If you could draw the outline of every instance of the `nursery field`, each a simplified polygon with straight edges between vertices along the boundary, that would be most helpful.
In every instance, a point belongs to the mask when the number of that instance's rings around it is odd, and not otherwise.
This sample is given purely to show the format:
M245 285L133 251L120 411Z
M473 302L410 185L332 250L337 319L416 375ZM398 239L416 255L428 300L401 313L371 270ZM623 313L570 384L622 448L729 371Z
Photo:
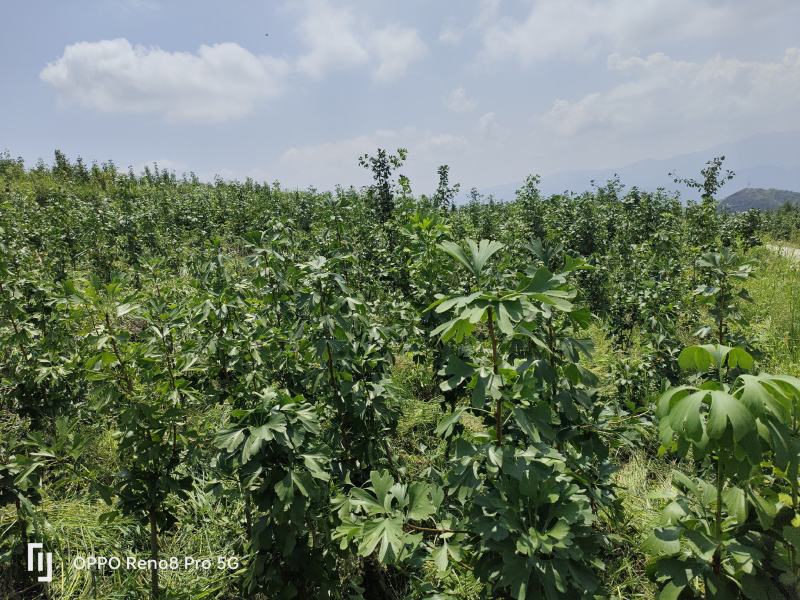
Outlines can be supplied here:
M800 597L800 259L800 208L730 214L718 210L716 196L730 175L716 158L687 187L685 198L627 188L617 179L583 192L543 197L531 175L512 202L497 202L472 190L468 203L455 204L460 191L442 165L437 190L419 194L401 173L406 153L378 151L359 160L375 181L370 187L296 191L252 181L206 183L153 169L137 175L108 163L90 166L56 152L55 163L32 166L0 155L0 597L19 599L565 599L712 599L790 600ZM51 581L42 581L43 564L31 564L29 543L52 555Z

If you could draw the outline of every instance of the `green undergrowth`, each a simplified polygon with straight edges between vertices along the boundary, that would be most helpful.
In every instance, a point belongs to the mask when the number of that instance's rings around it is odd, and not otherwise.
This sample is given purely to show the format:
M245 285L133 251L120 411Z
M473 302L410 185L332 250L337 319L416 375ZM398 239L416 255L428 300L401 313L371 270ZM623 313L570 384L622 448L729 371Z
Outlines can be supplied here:
M762 361L762 369L766 372L800 376L800 261L779 254L767 248L760 248L753 252L753 258L758 261L759 267L756 277L749 280L746 287L753 301L744 307L751 327L764 354Z
M616 600L643 599L654 600L658 590L645 573L647 558L642 545L658 522L661 512L674 492L671 482L671 474L676 465L668 459L656 455L657 441L653 439L641 440L638 447L629 443L614 453L613 460L617 469L612 480L617 489L620 511L615 514L602 514L598 526L606 532L612 545L612 552L607 558L605 582L607 597ZM440 463L444 459L445 445L435 434L436 425L445 413L441 396L432 385L435 379L430 365L416 363L407 356L399 356L393 371L393 379L400 394L401 414L396 431L392 437L392 445L409 475L415 475ZM586 332L595 349L586 364L597 376L600 395L609 396L615 394L614 365L623 359L641 352L639 345L635 343L625 350L615 349L601 324L593 324ZM480 597L481 585L468 573L451 572L443 584L450 594L447 598L471 599ZM431 569L422 582L416 582L408 596L409 600L429 598L424 591L427 585L436 581L435 569ZM463 423L467 430L474 426L478 432L482 427L480 421L465 419Z
M49 587L49 599L54 600L133 600L141 597L141 590L148 588L149 574L148 570L127 570L124 565L124 557L149 558L140 549L147 546L147 532L131 518L120 515L101 502L89 500L84 496L49 496L45 488L45 495L40 506L42 518L35 524L39 535L53 555L53 580ZM177 522L170 535L161 536L161 554L162 558L191 556L199 560L206 558L216 561L217 556L241 556L241 540L230 532L241 530L238 524L239 515L229 506L223 506L210 494L195 489L175 510ZM162 571L164 598L170 600L209 599L232 600L231 590L236 588L235 580L241 572L216 569L216 564L208 571L185 570L182 563L179 569ZM107 568L101 571L75 568L75 557L121 557L123 566L118 569ZM13 508L5 507L0 513L0 532L7 530L14 522Z

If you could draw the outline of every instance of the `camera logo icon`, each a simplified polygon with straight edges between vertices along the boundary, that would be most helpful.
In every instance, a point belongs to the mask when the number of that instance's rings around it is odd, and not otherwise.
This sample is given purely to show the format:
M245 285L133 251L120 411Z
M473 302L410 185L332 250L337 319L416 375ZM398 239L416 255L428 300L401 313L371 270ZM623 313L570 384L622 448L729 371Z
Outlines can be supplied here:
M27 548L27 571L38 573L37 582L52 582L52 553L43 551L43 543L28 543ZM38 551L34 555L34 549Z

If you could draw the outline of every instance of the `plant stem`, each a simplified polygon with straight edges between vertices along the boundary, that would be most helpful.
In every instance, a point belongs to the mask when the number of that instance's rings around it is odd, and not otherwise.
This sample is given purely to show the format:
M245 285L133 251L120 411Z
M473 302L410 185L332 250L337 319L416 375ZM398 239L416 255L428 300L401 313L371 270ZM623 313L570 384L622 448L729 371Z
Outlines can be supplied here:
M129 373L127 369L127 366L122 357L116 342L116 333L112 326L109 314L106 311L105 316L105 320L112 346L113 351L118 362L120 371L126 384L127 390L131 396L133 393L133 384Z
M718 455L717 460L716 502L715 513L715 535L717 542L717 548L713 557L713 569L716 575L720 575L721 567L722 509L723 476L722 461L722 457Z
M410 523L404 523L407 527L413 530L423 532L427 532L441 534L445 533L462 534L471 534L472 532L465 530L456 530L443 528L441 529L418 526L414 525Z
M718 340L720 345L724 345L725 335L724 313L726 290L724 276L720 284L720 291L718 299L718 317L717 321L718 329Z
M27 575L27 571L24 558L26 553L28 544L27 529L27 522L22 513L21 502L19 498L15 498L15 505L20 532L22 548L21 559L21 564L19 570L22 585L21 588L26 584Z
M494 316L493 307L489 305L487 312L489 334L491 339L492 349L493 372L495 376L499 376L499 368L497 352L497 343L494 325ZM502 441L502 398L496 399L495 414L495 427L496 441L497 445L501 445Z
M159 553L157 521L157 516L155 508L151 508L149 515L150 529L150 547L151 559L156 561L154 568L151 568L151 600L156 600L159 596L159 584L158 565L157 567Z

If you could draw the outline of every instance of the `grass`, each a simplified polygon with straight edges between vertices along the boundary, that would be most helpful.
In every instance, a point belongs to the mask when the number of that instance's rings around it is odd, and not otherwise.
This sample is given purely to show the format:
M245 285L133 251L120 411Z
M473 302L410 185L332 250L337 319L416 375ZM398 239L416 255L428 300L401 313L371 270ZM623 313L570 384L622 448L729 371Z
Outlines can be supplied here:
M610 598L617 600L640 599L652 600L656 597L657 589L653 583L649 581L645 572L647 557L642 549L642 545L659 521L661 513L672 491L671 476L673 465L665 459L648 455L645 451L637 450L626 457L612 479L618 488L621 513L617 515L604 515L603 526L609 533L613 549L610 557L606 557L607 567L604 579Z
M132 519L117 514L104 504L77 497L56 499L45 497L38 509L46 520L42 525L42 537L48 550L53 553L53 581L48 588L51 600L125 600L139 598L142 590L149 590L149 570L128 570L123 566L116 570L78 570L71 565L77 556L128 557L147 558L147 533ZM165 558L190 556L215 560L217 556L241 556L241 546L237 546L241 536L235 534L241 527L227 508L223 509L210 495L196 490L175 509L178 522L170 535L161 535L161 556ZM180 569L173 571L161 571L160 580L166 598L174 600L234 598L236 571L216 569L216 562L210 570L197 571ZM0 511L0 531L9 526L16 516L10 506Z
M746 287L754 303L744 305L744 311L749 323L748 329L756 338L756 345L765 351L760 363L764 371L796 376L800 376L800 262L781 255L766 248L758 248L753 253L753 257L759 262L755 277L748 281Z
M606 515L603 526L609 530L614 550L609 560L605 580L611 599L655 599L657 590L645 575L646 557L640 548L656 524L672 490L670 475L675 465L664 459L639 449L628 456L619 455L618 470L613 479L618 488L622 512L618 520ZM754 302L744 304L743 310L748 321L747 330L755 337L756 345L764 351L760 363L763 371L800 376L800 263L766 248L757 248L751 255L758 263L756 277L747 281L745 286ZM590 331L597 352L591 361L591 368L600 378L601 386L609 387L607 374L614 361L613 351L598 328ZM681 465L681 470L686 472L689 465Z

